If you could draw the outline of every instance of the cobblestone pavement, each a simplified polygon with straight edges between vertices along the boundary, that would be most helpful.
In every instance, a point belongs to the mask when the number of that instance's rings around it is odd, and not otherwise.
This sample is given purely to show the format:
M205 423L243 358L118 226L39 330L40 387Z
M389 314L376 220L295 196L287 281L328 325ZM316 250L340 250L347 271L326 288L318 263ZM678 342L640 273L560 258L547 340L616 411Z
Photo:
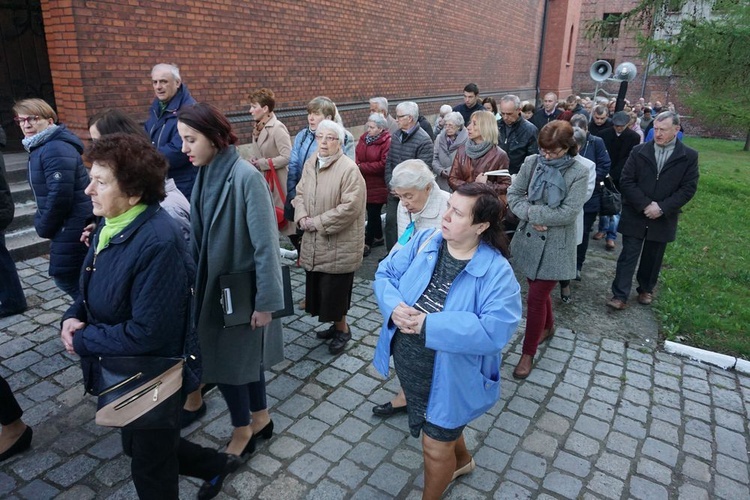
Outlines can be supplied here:
M502 399L495 407L467 427L465 439L479 467L450 486L446 498L529 498L748 499L748 417L750 413L750 377L697 364L650 348L563 329L540 352L541 356L530 378L519 383L510 374L520 354L520 333L507 345L502 372ZM386 402L397 389L397 380L382 381L370 365L381 319L368 281L357 277L350 317L354 339L343 354L333 357L313 334L324 327L306 315L286 318L286 361L267 374L269 402L277 431L225 485L221 498L298 499L340 499L420 498L423 477L420 441L407 435L405 415L383 421L371 415L372 404ZM37 258L18 265L32 307L23 315L0 320L0 371L14 389L34 434L33 449L0 464L0 498L46 499L135 498L127 458L122 454L118 431L94 425L94 400L84 397L76 359L62 352L57 326L66 302L46 274L47 259ZM208 414L184 432L194 442L219 448L228 440L231 431L227 409L216 390L208 398ZM181 480L181 498L194 498L199 482L189 479ZM302 293L302 272L294 270L297 296Z

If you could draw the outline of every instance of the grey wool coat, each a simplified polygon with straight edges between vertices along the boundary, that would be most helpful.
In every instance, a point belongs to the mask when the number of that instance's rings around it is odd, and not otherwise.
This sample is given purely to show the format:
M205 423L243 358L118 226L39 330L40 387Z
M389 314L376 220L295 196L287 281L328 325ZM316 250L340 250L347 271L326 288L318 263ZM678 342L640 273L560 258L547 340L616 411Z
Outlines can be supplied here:
M191 220L193 255L197 264L195 313L200 341L203 369L203 382L239 385L259 380L261 361L266 369L283 360L283 338L280 320L274 320L265 328L253 329L247 324L224 329L220 299L219 276L226 274L256 270L257 295L255 304L258 311L274 311L283 308L283 297L278 230L268 185L260 172L248 162L240 158L233 145L215 157L211 164L200 168L192 194L191 205L193 216ZM207 169L231 169L221 189L216 208L207 227L202 227L201 218L197 216L202 200L201 192ZM208 231L208 243L204 245L203 231Z
M546 191L544 200L533 202L527 200L528 187L536 171L538 155L532 155L525 160L517 176L507 192L507 201L512 211L520 220L511 244L513 267L519 270L532 280L561 280L574 279L576 275L576 219L587 198L588 176L588 168L577 161L563 172L563 178L567 187L567 195L558 207L550 208L546 203ZM547 231L537 231L532 225L547 226Z

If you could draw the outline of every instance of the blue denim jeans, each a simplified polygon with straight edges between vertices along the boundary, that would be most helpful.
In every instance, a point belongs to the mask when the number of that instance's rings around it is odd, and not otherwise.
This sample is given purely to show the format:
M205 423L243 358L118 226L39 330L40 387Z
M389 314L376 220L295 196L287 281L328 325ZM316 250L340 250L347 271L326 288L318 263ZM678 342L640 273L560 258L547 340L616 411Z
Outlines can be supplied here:
M599 232L603 232L606 233L606 240L617 240L617 230L619 223L620 218L620 214L609 216L599 216Z

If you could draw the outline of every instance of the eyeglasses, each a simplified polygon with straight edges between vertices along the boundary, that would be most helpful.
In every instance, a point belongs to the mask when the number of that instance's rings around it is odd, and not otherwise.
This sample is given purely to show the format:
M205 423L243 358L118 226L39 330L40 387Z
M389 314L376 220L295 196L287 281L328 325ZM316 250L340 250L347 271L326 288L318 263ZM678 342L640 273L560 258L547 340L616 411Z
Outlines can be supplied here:
M548 150L541 148L539 148L539 152L541 156L552 158L558 158L563 156L566 152L567 151L561 148L560 148L556 150Z
M340 140L338 137L331 136L315 135L315 138L322 143L333 142Z
M41 118L37 115L32 115L34 116L22 117L18 116L13 118L14 121L20 125L26 123L33 124L38 120Z

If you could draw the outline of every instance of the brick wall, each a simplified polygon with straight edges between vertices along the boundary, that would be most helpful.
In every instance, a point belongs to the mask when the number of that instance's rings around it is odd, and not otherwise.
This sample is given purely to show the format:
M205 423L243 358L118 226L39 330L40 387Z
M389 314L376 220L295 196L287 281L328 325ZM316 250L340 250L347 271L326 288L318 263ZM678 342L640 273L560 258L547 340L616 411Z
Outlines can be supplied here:
M558 0L549 4L547 27L542 64L542 76L540 82L540 91L542 96L548 92L555 92L561 100L572 92L572 84L580 24L580 18L581 0Z
M396 0L335 2L329 0L291 1L184 0L177 2L140 2L116 0L42 0L42 5L58 108L62 119L83 136L87 117L105 107L118 107L143 120L152 98L149 69L157 62L174 62L180 66L183 79L196 99L213 103L228 113L247 111L247 93L261 85L275 90L280 111L305 105L314 95L327 95L338 103L353 103L352 109L342 113L346 126L362 123L369 96L383 95L394 101L427 96L447 96L422 103L423 114L433 114L442 102L458 103L464 84L474 80L484 91L518 91L526 97L533 96L544 0L517 2L498 0L404 2ZM290 117L287 123L292 134L304 124L304 114ZM247 133L247 122L239 122L239 132Z

